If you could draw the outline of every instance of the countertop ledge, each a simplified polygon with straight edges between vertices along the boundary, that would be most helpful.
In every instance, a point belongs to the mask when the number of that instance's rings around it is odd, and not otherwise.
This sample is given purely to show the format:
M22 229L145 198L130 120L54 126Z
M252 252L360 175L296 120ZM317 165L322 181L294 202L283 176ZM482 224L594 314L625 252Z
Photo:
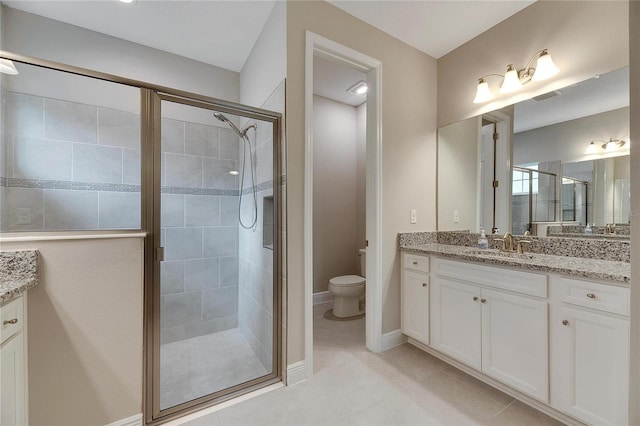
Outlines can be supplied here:
M623 262L550 255L546 254L528 253L521 257L515 255L511 257L503 257L490 253L498 251L494 249L486 249L487 254L475 254L476 248L465 246L432 243L425 244L410 244L400 245L401 251L419 254L435 255L440 257L522 269L543 272L551 272L581 278L586 278L599 281L608 281L612 284L628 286L630 279L630 263ZM527 255L533 255L530 259Z
M17 251L0 251L0 306L15 298L29 289L34 287L39 284L38 269L38 250L21 250Z

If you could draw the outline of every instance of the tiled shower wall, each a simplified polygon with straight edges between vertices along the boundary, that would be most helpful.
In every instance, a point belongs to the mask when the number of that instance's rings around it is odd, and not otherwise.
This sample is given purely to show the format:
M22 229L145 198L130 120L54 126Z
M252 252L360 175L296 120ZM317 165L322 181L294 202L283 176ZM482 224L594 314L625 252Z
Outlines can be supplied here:
M140 115L130 112L2 90L3 122L0 177L1 228L2 232L125 229L138 229L140 225ZM238 283L238 228L237 223L238 179L227 172L237 168L239 140L232 130L175 120L162 119L162 238L167 261L161 267L161 308L162 314L161 335L163 343L237 327Z
M1 227L2 232L29 231L119 229L136 229L140 227L140 116L134 113L18 93L3 91L4 107L3 145L4 171L0 184L4 192Z
M240 248L239 253L239 325L240 329L265 368L270 372L272 367L273 341L273 250L265 240L263 230L271 225L272 216L264 215L263 209L265 197L273 197L273 152L272 125L259 121L254 148L256 152L256 171L258 210L257 226L255 230L239 229ZM262 108L278 112L284 112L284 80L263 104ZM252 216L252 196L250 180L245 178L242 199L242 215L245 225Z
M161 229L162 244L165 248L165 261L161 266L161 342L166 343L238 327L238 212L239 178L229 174L229 170L237 170L239 151L239 137L230 129L162 118L161 130L162 140L162 214Z

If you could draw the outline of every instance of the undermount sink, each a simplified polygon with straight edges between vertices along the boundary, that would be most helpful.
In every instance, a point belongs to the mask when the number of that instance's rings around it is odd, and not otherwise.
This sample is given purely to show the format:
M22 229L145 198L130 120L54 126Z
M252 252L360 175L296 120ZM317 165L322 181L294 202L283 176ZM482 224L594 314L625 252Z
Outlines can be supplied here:
M465 250L464 249L464 253L476 256L499 257L507 258L524 259L533 259L535 255L530 253L519 254L515 252L502 252L498 250L494 249L477 249L474 248Z

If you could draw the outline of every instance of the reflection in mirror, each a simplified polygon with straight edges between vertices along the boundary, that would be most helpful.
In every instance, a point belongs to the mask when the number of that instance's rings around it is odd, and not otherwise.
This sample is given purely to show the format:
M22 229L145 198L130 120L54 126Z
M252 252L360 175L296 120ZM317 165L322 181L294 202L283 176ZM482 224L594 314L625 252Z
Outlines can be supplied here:
M469 230L473 232L498 230L522 234L527 230L538 236L585 235L586 223L590 224L592 235L601 236L605 233L629 234L629 71L625 67L482 116L472 118L438 129L438 230ZM618 143L607 144L612 139Z

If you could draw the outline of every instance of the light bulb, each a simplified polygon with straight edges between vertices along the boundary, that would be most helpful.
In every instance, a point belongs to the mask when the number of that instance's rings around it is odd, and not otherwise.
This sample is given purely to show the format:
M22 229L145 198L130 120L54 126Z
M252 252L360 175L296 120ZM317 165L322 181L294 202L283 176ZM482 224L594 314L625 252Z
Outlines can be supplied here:
M532 81L540 81L548 79L557 74L559 70L553 62L551 57L545 49L541 54L537 61L535 71L532 77Z
M15 75L19 74L18 70L17 69L12 61L7 59L0 59L0 73Z
M493 95L490 90L487 82L482 79L479 79L478 83L476 95L472 103L483 103L493 98Z
M593 141L589 144L589 145L585 152L585 154L595 154L598 152L597 147Z
M605 144L605 151L608 152L608 153L617 151L619 149L618 145L615 141L611 140L609 142Z
M500 93L510 93L520 89L522 85L519 78L518 72L512 64L507 67L507 71L504 77L502 84L500 88Z
M360 95L364 95L367 92L368 88L365 84L364 86L362 86L357 89L356 88L356 93Z

